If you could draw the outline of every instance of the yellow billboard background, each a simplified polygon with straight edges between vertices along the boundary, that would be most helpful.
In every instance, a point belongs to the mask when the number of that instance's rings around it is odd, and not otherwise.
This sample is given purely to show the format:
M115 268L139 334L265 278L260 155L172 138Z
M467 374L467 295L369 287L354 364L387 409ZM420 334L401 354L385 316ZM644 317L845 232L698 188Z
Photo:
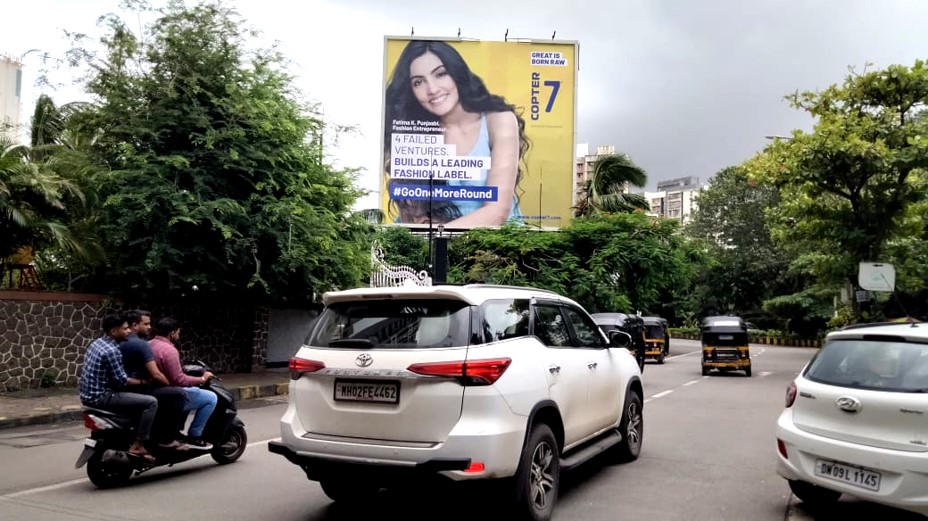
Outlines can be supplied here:
M482 79L491 94L502 96L510 104L515 106L525 123L525 134L531 146L522 158L522 175L516 191L523 224L555 228L567 225L571 219L574 190L576 77L578 55L576 42L550 41L474 41L438 38L400 37L385 37L384 93L392 77L399 57L410 41L427 40L446 42L458 52L472 72ZM385 165L381 173L381 208L390 224L398 221L396 208L391 208L391 194L388 189L389 177ZM392 133L392 123L384 116L381 136Z

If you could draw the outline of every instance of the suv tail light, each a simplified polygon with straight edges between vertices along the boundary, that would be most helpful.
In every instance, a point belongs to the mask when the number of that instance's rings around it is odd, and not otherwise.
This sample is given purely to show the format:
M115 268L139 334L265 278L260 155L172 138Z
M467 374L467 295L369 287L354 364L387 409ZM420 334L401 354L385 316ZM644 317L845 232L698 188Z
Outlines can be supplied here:
M788 386L786 391L786 395L785 404L786 408L790 408L794 403L796 398L797 392L797 388L795 382L791 382Z
M297 357L292 357L289 362L290 378L294 380L298 380L304 374L318 371L326 367L324 362L313 360L305 359Z
M455 378L463 386L477 386L492 385L502 376L511 363L511 358L500 358L466 361L458 361L414 364L409 366L408 370L420 375L446 377Z

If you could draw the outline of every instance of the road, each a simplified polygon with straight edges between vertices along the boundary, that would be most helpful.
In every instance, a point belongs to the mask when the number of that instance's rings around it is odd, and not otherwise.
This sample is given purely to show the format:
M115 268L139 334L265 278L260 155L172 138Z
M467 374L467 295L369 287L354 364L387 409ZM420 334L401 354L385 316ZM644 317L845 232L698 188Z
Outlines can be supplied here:
M671 356L664 365L649 363L645 369L645 440L641 459L628 465L609 465L595 461L565 476L555 519L601 521L620 519L678 520L749 520L766 521L858 518L861 514L904 520L920 519L895 510L844 499L836 510L816 516L803 510L774 469L774 423L782 408L786 386L815 350L754 346L754 377L736 375L700 376L698 342L673 339ZM86 430L78 424L61 425L48 429L19 429L0 432L0 518L6 521L65 520L153 520L206 517L224 520L329 521L365 518L442 519L494 519L493 504L482 504L479 488L459 487L383 492L374 504L347 508L331 504L316 483L308 482L298 468L266 450L266 442L277 437L277 423L285 407L279 398L248 403L254 407L241 411L252 443L240 461L228 466L217 466L207 456L172 468L156 470L133 479L131 486L107 491L96 490L73 465Z

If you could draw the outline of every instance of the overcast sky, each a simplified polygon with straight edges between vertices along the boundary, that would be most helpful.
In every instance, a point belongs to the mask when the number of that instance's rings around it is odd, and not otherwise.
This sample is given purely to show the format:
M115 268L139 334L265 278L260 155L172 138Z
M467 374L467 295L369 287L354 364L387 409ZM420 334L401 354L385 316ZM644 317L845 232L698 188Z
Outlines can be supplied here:
M765 135L784 134L795 128L810 128L811 120L788 107L782 96L795 90L815 90L843 80L850 66L905 64L928 57L928 0L784 0L777 2L734 0L575 0L569 3L553 0L450 0L428 3L418 0L239 0L230 3L269 40L279 40L286 55L293 60L300 88L323 105L327 121L357 127L357 133L331 142L327 152L336 165L363 168L362 187L377 191L383 60L383 35L408 35L414 26L416 36L461 36L500 41L508 28L510 37L547 39L557 30L557 38L580 41L577 143L613 144L647 170L650 190L661 180L691 175L706 180L719 169L745 160L765 146ZM117 0L33 0L4 3L0 54L20 55L34 48L60 53L65 47L62 28L93 33L97 16L118 9ZM23 118L29 117L38 90L31 85L38 65L38 52L25 56ZM81 95L75 88L63 88L51 93L60 104ZM360 201L359 207L378 207L376 192Z

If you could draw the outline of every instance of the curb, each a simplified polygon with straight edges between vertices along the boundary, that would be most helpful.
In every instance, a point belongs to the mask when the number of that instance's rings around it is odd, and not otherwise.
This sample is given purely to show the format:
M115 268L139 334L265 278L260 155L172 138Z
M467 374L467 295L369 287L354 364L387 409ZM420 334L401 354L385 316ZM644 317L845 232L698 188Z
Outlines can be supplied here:
M34 414L20 417L0 417L0 430L29 426L81 421L83 417L82 413L83 407L78 405L71 405L63 407L63 410L51 412ZM228 389L238 402L248 400L289 394L289 383L279 383L278 384L252 385Z
M0 418L0 430L27 426L69 422L78 421L82 420L82 407L78 406L69 406L75 409L47 413L35 414L22 417L4 418Z

